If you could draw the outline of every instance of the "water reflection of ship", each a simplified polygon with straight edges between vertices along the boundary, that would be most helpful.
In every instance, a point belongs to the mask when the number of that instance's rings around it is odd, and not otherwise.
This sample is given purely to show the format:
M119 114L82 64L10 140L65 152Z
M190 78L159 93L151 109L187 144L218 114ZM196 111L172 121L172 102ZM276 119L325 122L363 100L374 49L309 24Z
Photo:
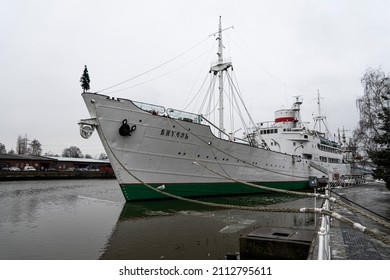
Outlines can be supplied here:
M125 204L112 233L101 255L100 259L135 259L139 260L150 259L224 259L227 253L239 252L239 237L261 226L284 226L294 228L314 228L313 218L312 214L269 213L231 209L222 209L175 200L161 200L157 201L132 202ZM287 205L291 207L312 207L313 199L298 199L278 194L276 196L271 195L264 199L263 195L257 196L259 200L255 200L254 196L226 197L222 198L227 203L233 200L238 204L247 200L247 205L272 204L272 207L283 207ZM221 196L217 201L221 201Z

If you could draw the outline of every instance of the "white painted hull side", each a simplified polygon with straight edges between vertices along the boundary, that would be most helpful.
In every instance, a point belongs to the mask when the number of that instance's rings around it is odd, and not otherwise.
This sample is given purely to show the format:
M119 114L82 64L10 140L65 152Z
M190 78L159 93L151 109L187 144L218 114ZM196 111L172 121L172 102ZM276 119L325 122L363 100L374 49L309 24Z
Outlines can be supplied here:
M85 93L83 97L91 117L96 121L98 133L120 184L140 184L145 183L152 184L221 183L230 183L236 180L248 182L290 182L307 181L309 176L315 176L322 177L321 173L309 166L308 161L293 162L292 156L243 144L220 139L214 136L210 130L209 126L174 119L159 115L155 115L140 109L129 100L123 99L112 99L104 95ZM122 124L123 120L127 120L128 124L137 126L130 136L121 136L118 131Z

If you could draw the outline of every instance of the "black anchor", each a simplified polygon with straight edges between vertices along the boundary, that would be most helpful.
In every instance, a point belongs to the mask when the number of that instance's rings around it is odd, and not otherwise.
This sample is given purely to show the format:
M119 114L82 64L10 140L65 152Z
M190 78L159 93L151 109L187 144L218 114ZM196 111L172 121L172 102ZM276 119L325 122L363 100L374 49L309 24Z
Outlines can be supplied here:
M136 125L131 126L127 123L127 119L124 119L122 122L122 124L120 128L119 129L119 134L122 136L131 136L131 132L136 130Z

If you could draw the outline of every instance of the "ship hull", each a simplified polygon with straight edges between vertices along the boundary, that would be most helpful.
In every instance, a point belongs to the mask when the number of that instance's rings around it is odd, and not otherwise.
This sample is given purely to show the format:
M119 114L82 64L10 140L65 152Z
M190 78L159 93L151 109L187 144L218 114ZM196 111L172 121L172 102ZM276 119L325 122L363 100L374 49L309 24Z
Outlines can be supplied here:
M166 112L142 109L132 101L125 99L114 99L104 95L88 93L84 93L83 97L91 117L91 120L96 128L126 200L160 199L168 197L154 189L158 188L164 192L185 197L227 195L257 193L265 190L244 184L241 182L251 182L257 185L273 187L280 189L298 190L307 187L309 176L316 176L318 172L305 161L296 162L290 155L218 138L212 133L209 126L188 118L173 118ZM119 132L127 124L132 130L124 136Z
M225 182L227 183L185 183L151 184L152 187L156 188L163 186L168 190L170 194L181 197L207 197L212 196L235 195L240 195L261 193L267 191L260 188L256 188L252 186L248 186L237 183ZM121 184L120 186L126 201L137 200L162 199L168 197L165 195L152 190L142 184ZM305 179L304 181L284 182L257 182L252 184L278 189L295 190L301 190L308 187L308 183Z

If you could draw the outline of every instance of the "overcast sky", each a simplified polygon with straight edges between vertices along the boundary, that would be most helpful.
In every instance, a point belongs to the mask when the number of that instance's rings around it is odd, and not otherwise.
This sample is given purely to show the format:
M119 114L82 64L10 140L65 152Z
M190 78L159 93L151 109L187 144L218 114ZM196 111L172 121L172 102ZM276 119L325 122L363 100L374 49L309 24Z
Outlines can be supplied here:
M30 140L37 139L42 144L43 152L61 153L65 147L78 146L84 154L97 155L104 151L96 134L87 141L79 136L78 120L90 117L80 95L82 91L79 81L84 65L88 66L92 91L99 91L149 70L181 54L178 58L154 71L122 85L102 92L109 95L137 100L179 109L183 108L200 86L216 53L215 38L208 36L217 30L219 17L221 15L224 27L235 26L224 33L225 55L231 57L241 91L255 122L272 120L274 111L291 105L293 95L303 96L302 117L313 124L311 115L317 112L316 100L317 90L321 93L324 112L327 116L329 127L333 132L342 127L352 131L356 126L359 116L354 101L363 94L360 80L368 67L381 68L385 73L390 73L390 0L355 1L329 0L296 1L286 0L223 1L181 0L109 0L105 1L89 0L37 0L33 1L11 0L0 0L0 98L0 142L6 145L7 151L15 147L17 137L27 135Z

